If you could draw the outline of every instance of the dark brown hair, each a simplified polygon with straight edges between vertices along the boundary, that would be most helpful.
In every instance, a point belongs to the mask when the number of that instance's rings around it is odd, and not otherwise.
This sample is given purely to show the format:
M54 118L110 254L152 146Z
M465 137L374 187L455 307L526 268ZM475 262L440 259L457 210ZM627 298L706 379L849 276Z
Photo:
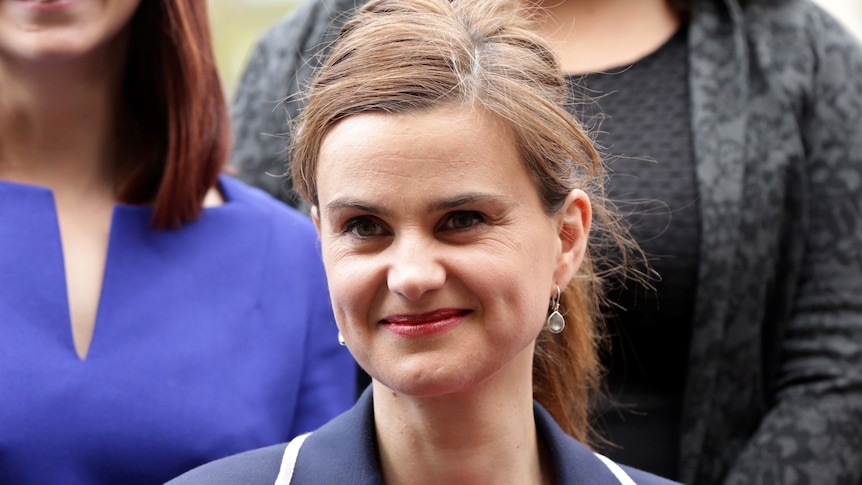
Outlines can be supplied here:
M214 186L228 153L230 141L227 109L214 58L205 0L142 0L131 22L124 90L129 126L119 128L132 130L128 135L134 155L131 167L125 167L126 179L120 190L120 199L125 203L152 204L154 208L151 223L155 228L175 228L198 217L207 191Z
M543 331L537 341L533 372L534 396L545 407L565 431L588 444L593 436L588 417L590 394L598 390L602 372L597 349L600 339L603 265L603 248L608 242L624 249L633 247L604 198L604 166L588 135L565 109L566 83L552 50L531 30L528 18L508 0L371 0L344 26L341 36L308 93L308 103L295 128L291 151L293 186L309 205L317 205L318 191L316 177L319 152L324 138L337 121L355 114L372 111L399 113L423 111L449 103L487 110L509 126L548 215L558 213L572 189L581 188L589 194L593 208L593 227L589 243L590 253L569 286L564 289L561 307L568 324L564 332L556 336Z

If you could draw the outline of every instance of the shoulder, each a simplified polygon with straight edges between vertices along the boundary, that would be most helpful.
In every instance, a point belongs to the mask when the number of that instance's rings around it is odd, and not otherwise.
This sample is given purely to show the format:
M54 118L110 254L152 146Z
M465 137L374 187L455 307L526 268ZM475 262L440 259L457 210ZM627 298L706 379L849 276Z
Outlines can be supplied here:
M844 49L859 50L860 42L830 14L812 0L713 0L709 2L697 3L691 23L699 29L706 29L713 36L699 40L706 43L720 43L733 38L733 36L722 36L732 30L744 32L750 46L755 46L754 55L781 56L812 56L816 50L828 45L836 45Z
M309 217L299 211L276 199L259 188L253 187L228 175L220 175L219 183L226 199L224 208L245 218L248 223L259 224L264 221L276 231L307 239L317 240L316 231Z
M535 402L534 409L538 434L546 444L557 469L557 482L563 485L675 485L675 482L630 467L619 465L608 458L593 452L586 446L564 432L556 423L548 412L539 404Z
M365 0L303 0L296 8L264 32L255 44L244 70L232 109L234 113L245 110L247 105L256 109L261 107L261 101L265 102L267 110L271 110L281 101L297 103L298 99L283 99L296 93L298 82L302 82L319 66L328 46L336 40L341 26ZM280 118L277 130L268 133L278 133L284 130ZM253 139L260 141L255 133Z
M297 8L266 31L260 39L258 44L275 48L281 46L293 48L294 52L305 43L319 39L325 31L335 29L342 24L351 15L354 10L363 4L366 0L304 0Z
M756 37L779 38L783 39L791 35L797 36L799 40L810 45L831 44L835 43L844 45L848 47L858 47L859 41L835 18L812 0L774 0L770 1L762 0L746 4L742 14L750 36ZM774 45L776 49L788 50L791 46Z
M219 232L227 234L231 240L239 241L237 247L246 263L257 261L263 264L262 268L277 276L267 284L274 289L289 286L297 291L303 291L296 277L284 278L283 274L302 275L306 283L310 277L323 281L323 272L318 234L310 218L301 212L276 199L267 193L227 175L221 175L219 182L227 201L217 209Z
M170 481L165 485L235 485L241 483L247 485L273 485L278 475L286 446L286 443L280 444L241 453L214 461L193 469Z
M840 58L844 62L854 58L859 59L862 55L862 45L859 40L833 16L811 0L763 0L751 4L744 9L743 20L752 55L758 60L757 64L766 69L784 71L788 74L794 72L810 78L815 75L829 74L831 60Z
M243 75L243 84L268 85L265 76L274 74L278 83L285 84L291 76L315 68L321 64L321 56L328 51L328 46L336 40L341 27L366 0L303 0L295 10L264 32L255 45L253 53Z
M632 481L631 484L642 485L680 485L679 483L641 470L626 466L620 464L620 468L623 469Z
M822 113L822 107L839 116L834 122L843 123L849 121L841 117L854 116L858 119L862 103L862 44L830 14L810 0L790 0L769 2L765 0L754 4L746 10L746 26L753 66L758 68L751 71L752 78L762 77L773 93L781 93L785 105L791 107L801 121L810 115Z
M223 485L246 484L251 485L295 482L304 484L315 483L327 484L344 483L367 485L383 483L377 468L375 439L373 429L371 390L366 390L354 406L311 433L297 437L293 441L234 455L202 465L170 481L165 485Z
M373 415L372 394L369 386L363 393L352 408L333 419L307 436L300 449L296 449L295 462L284 467L292 473L279 478L283 480L294 480L290 483L309 484L315 483L324 484L378 485L383 482L378 466L376 438Z
M830 14L811 0L714 0L698 3L691 21L691 29L698 34L690 38L691 58L695 73L746 71L750 96L759 96L768 101L765 105L778 105L800 118L811 112L810 103L833 103L825 93L846 91L845 86L862 86L862 44Z

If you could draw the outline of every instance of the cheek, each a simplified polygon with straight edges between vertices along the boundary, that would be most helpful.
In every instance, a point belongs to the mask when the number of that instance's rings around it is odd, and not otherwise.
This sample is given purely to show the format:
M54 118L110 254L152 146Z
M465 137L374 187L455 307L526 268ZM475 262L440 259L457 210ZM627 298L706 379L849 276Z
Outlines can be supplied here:
M511 252L504 257L498 253L463 260L462 264L452 265L458 268L457 275L482 301L489 318L496 319L511 320L508 332L517 333L537 333L544 321L553 283L553 253L538 246L526 245L515 252Z
M367 314L375 293L380 284L379 272L373 263L366 258L344 257L324 251L324 264L328 280L331 298L339 323L347 323L344 317L356 317Z
M554 283L554 274L559 253L546 238L525 238L525 244L512 254L506 275L497 275L496 279L486 280L498 282L491 284L506 285L502 297L511 306L511 310L516 319L514 323L519 326L518 331L528 332L534 337L542 329L547 313L547 308Z

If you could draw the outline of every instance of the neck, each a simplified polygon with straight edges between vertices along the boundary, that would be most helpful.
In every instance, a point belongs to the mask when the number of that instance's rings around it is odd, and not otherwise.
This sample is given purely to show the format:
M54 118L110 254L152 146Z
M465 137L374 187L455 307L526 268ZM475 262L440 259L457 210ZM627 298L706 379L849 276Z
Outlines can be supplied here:
M518 379L513 380L505 369L485 382L466 392L435 397L414 397L397 393L374 380L374 411L383 480L388 485L453 483L487 484L504 483L545 484L554 482L553 466L540 445L535 425L529 364L526 373L519 371Z
M571 73L582 73L595 72L628 65L644 57L657 49L678 30L681 20L665 0L528 0L541 7L537 30L551 45L558 55L564 71Z
M117 162L121 157L117 134L121 128L122 90L125 44L121 43L79 59L49 62L23 62L4 58L0 59L0 140L0 178L47 186L56 190L75 188L81 191L115 192Z

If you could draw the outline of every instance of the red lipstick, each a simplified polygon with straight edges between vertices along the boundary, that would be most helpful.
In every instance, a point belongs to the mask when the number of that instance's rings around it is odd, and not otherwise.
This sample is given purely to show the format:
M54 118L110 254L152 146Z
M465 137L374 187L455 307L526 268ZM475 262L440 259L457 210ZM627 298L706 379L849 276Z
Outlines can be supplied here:
M432 312L416 315L394 315L388 316L379 322L382 327L396 335L407 338L416 338L432 336L446 332L458 326L471 311L460 309L440 309Z

